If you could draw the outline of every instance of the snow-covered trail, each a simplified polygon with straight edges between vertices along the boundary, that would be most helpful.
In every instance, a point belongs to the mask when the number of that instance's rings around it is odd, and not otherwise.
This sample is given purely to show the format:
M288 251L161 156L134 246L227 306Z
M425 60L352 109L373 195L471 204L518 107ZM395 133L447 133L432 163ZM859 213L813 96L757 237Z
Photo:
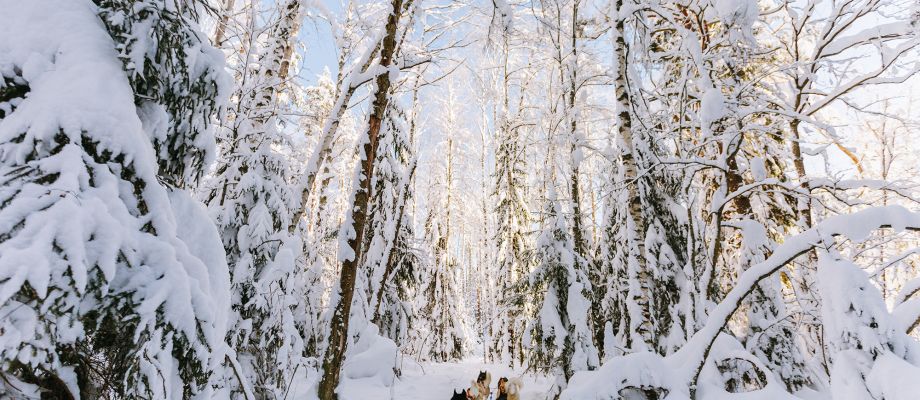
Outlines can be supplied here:
M476 377L479 371L484 370L492 374L491 388L495 393L499 377L513 377L522 376L524 383L524 388L521 396L521 400L542 400L552 383L546 376L537 376L514 370L506 366L482 363L481 360L471 359L453 363L416 363L407 357L403 362L403 374L394 386L391 398L402 400L448 400L455 389L467 388Z

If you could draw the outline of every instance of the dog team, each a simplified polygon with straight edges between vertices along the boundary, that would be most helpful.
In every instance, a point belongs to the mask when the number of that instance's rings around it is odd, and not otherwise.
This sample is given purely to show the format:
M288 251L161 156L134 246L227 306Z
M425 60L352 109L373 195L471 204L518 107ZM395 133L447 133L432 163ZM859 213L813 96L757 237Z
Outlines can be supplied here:
M498 396L494 398L491 395L491 391L490 387L491 381L491 374L486 371L480 371L476 379L472 382L472 386L459 392L455 390L451 400L520 400L520 393L523 386L523 381L519 378L507 378L503 377L499 379L497 390Z

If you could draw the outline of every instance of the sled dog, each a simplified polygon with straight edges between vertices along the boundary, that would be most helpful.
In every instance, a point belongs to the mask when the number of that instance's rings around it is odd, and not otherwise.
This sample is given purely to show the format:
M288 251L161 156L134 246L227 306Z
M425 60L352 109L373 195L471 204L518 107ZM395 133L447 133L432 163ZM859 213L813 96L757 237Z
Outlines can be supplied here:
M491 376L490 372L484 371L480 371L475 381L473 381L471 386L470 391L473 395L472 399L479 400L488 400L490 392Z
M520 400L520 393L523 387L523 383L521 378L509 378L501 377L498 382L498 398L495 400Z

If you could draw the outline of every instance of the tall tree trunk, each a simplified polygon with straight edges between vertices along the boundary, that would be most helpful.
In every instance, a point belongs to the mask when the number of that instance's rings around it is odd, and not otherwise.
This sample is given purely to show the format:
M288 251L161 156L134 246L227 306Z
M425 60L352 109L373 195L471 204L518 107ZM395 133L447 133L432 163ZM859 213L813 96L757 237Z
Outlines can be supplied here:
M390 277L396 270L399 265L396 258L398 241L400 232L404 223L406 206L408 202L410 191L410 187L414 181L414 174L417 167L417 159L412 159L408 177L403 183L401 190L400 201L397 212L397 220L394 233L393 242L388 251L384 272L381 278L381 282L374 296L375 302L374 310L372 316L372 323L379 325L380 314L379 311L383 296L384 290ZM409 146L413 148L415 141L415 136L417 128L417 120L419 104L418 97L419 83L416 77L415 86L413 90L412 111L412 115L409 124Z
M486 128L480 129L481 140L481 144L479 161L480 165L481 190L482 196L480 201L481 223L481 231L479 255L477 265L477 275L482 276L489 271L486 266L489 265L486 250L488 249L489 237L489 210L487 193L489 193L486 169L487 146L486 133ZM487 343L491 338L491 325L485 322L492 319L491 314L487 319L483 301L484 297L491 294L491 289L484 293L484 285L476 285L476 319L478 323L478 330L483 339L483 362L485 363L489 361L490 354ZM491 285L492 280L485 280L485 287ZM482 114L486 115L486 110L482 108ZM490 312L492 308L487 308Z
M639 280L640 293L634 294L634 301L641 307L641 315L630 316L642 318L637 325L637 332L650 350L654 348L653 328L651 320L652 314L650 299L653 284L647 267L644 240L647 228L643 214L641 194L639 188L638 166L635 157L634 134L632 130L631 101L628 86L628 48L625 37L625 17L622 13L624 0L616 0L617 18L615 23L616 39L617 74L615 80L616 99L619 123L618 132L623 145L622 154L622 164L629 202L627 216L632 221L632 240L635 250L629 249L630 257L635 257L637 268L635 279Z
M793 161L802 187L806 192L810 192L810 186L807 180L807 176L803 157L800 145L801 138L800 131L800 120L796 118L789 124L793 135L791 145L794 159ZM813 222L812 218L811 201L810 197L800 201L799 210L803 222L806 229L812 226Z
M323 375L318 388L318 397L322 400L337 400L336 389L339 384L342 364L347 347L349 318L354 292L358 265L364 252L363 243L369 211L368 205L380 130L388 103L388 93L391 85L390 74L381 74L376 77L376 90L370 115L368 121L368 136L363 148L364 158L361 165L363 178L354 199L352 225L354 236L347 241L353 255L342 262L340 282L340 298L333 314L328 345L323 360ZM391 64L396 50L396 36L402 8L402 0L393 0L391 12L388 17L380 58L380 65L385 68Z
M451 233L451 214L453 167L453 140L448 131L448 151L447 158L446 181L446 186L445 221L444 243L443 250L445 253L445 267L450 271L450 259L449 244Z
M508 37L506 34L503 38L503 57L502 82L503 86L502 91L502 117L501 134L506 146L511 146L510 138L513 134L508 121L509 115L509 82L510 72L508 67L510 50ZM506 317L508 338L507 349L510 360L510 366L514 367L514 320L515 316L513 310L506 305L508 309ZM505 277L502 283L502 293L505 297L511 290L510 283L514 281L515 277L514 273L515 265L506 265ZM506 184L509 185L508 191L513 190L510 186L513 178L512 173L512 168L506 168L505 177ZM516 239L512 233L510 234L506 231L506 235L505 240L508 241L512 252L516 250L513 244ZM508 154L514 154L517 153L513 151ZM507 298L503 297L503 302ZM518 254L513 254L513 257Z
M578 1L574 1L572 9L572 13L571 52L568 56L573 58L571 71L569 71L569 85L567 97L567 114L570 121L571 148L572 164L570 192L573 210L573 236L576 254L587 260L587 255L584 236L580 195L579 164L581 160L574 157L578 149L577 136L577 120L574 115L575 111L578 86L577 77L577 57Z

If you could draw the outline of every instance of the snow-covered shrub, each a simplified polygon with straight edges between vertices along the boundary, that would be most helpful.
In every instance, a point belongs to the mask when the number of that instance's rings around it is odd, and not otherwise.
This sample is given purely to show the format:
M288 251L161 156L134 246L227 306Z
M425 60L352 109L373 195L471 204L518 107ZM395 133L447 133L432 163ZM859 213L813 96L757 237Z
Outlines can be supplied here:
M712 348L708 359L702 370L698 381L696 394L698 399L715 399L730 398L734 396L779 400L784 399L794 400L793 396L787 392L784 383L779 376L773 374L769 366L756 355L751 352L736 338L727 334L721 334L717 338Z
M891 376L920 371L916 357L916 342L899 330L891 317L877 288L871 284L865 271L850 261L842 259L839 255L825 253L820 256L817 279L822 296L822 315L829 355L831 359L830 384L830 394L836 399L905 399L917 396L916 379L893 380Z
M389 393L395 382L398 351L396 344L390 339L380 336L376 326L365 321L356 321L353 333L354 343L349 345L346 360L343 366L339 397L342 400L357 400L379 398L382 393Z
M673 364L663 357L654 352L637 352L628 355L612 358L595 371L586 371L576 374L570 379L568 388L561 393L560 400L643 400L647 399L666 400L677 400L688 399L686 385L680 379Z
M753 362L742 358L728 358L718 362L717 367L719 371L723 376L725 380L725 390L732 393L739 392L747 392L762 389L766 383L766 376L764 371L756 366Z
M650 352L640 352L612 358L597 370L577 373L569 382L569 386L561 395L559 399L584 400L685 400L690 398L691 389L687 380L688 365L680 353L666 357ZM708 359L701 372L695 391L695 399L751 399L796 400L787 390L781 380L769 373L769 368L754 355L747 351L737 339L722 333L714 343Z

